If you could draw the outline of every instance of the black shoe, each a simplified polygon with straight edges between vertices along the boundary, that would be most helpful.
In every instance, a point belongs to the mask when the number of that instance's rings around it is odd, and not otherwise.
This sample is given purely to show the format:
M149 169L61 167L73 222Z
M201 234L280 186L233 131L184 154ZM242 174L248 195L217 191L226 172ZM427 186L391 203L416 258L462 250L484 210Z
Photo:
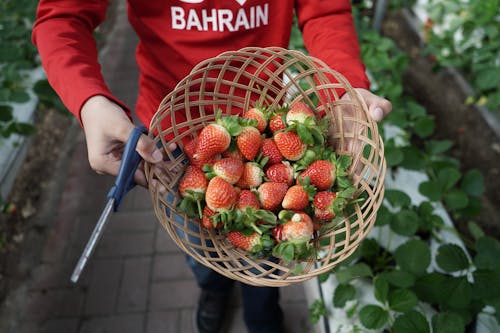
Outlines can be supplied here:
M203 290L202 289L198 304L195 314L195 329L199 333L220 333L224 325L227 301L229 297L228 293Z

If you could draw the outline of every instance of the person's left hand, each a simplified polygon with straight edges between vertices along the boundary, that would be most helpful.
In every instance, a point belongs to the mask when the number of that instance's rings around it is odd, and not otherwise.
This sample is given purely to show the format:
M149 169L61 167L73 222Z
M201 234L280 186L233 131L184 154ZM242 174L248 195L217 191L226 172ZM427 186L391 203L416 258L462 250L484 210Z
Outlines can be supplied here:
M361 96L364 100L368 108L368 111L373 120L380 121L392 111L392 106L391 102L384 98L374 94L368 90L361 88L354 88ZM342 99L348 95L346 93L341 99Z

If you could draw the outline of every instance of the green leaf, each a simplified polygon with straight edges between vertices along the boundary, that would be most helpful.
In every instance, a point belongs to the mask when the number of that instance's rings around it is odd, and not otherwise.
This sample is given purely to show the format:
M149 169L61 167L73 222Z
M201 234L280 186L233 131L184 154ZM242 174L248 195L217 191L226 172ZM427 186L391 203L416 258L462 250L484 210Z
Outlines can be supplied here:
M29 101L30 100L30 96L29 95L26 91L20 90L16 91L13 91L11 94L10 99L12 102L19 103L24 103Z
M384 272L380 274L380 277L388 281L391 285L402 288L408 288L413 286L416 280L414 276L414 275L411 274L405 271L399 270L393 270L395 271Z
M399 246L395 251L395 258L397 263L402 269L407 271L413 274L418 276L424 274L431 261L431 252L428 244L420 240L410 240L405 243Z
M355 286L353 286L349 284L339 284L335 290L333 298L333 303L335 307L342 308L346 305L347 301L351 300L355 298L356 291L354 287Z
M470 170L465 174L463 179L461 183L461 188L469 195L477 197L481 196L484 192L485 189L483 176L479 170L473 169L475 170Z
M448 168L450 167L439 170L438 175L438 181L440 184L442 189L445 191L449 190L455 186L458 182L461 177L461 174L459 170L455 168Z
M474 280L473 287L474 295L484 300L492 300L500 298L500 288L497 287L500 285L500 272L486 269L479 269L475 271L474 270L473 275Z
M439 313L435 314L432 318L432 327L434 333L461 333L465 332L465 325L464 321L461 316L455 313L451 312L445 312L443 313Z
M385 150L385 152L386 162L388 167L393 167L399 165L404 159L404 155L400 148L393 146L387 146Z
M476 244L476 251L477 253L474 259L475 266L479 269L485 269L496 270L500 271L499 259L500 257L500 242L493 238L487 236L477 239Z
M411 204L411 199L405 192L398 190L391 189L387 189L385 192L385 197L393 207L409 207Z
M476 73L474 82L476 87L477 87L481 90L485 90L498 88L500 85L500 79L498 71L497 71L489 69L487 70L481 71L477 73Z
M7 122L13 119L13 109L11 106L5 105L0 105L0 121L5 122Z
M411 291L407 289L398 289L391 292L388 297L389 305L392 310L399 312L406 312L412 309L417 305L418 301L417 296Z
M425 138L431 135L434 131L436 126L435 127L435 122L433 118L431 116L427 116L419 119L414 123L414 128L415 134L419 136L421 138Z
M388 281L380 277L376 277L374 280L374 293L375 297L379 302L384 303L386 302L389 290L389 286Z
M444 305L455 308L465 308L470 304L472 297L472 288L466 277L453 277L434 272L425 275L418 279L414 287L414 290L420 299L431 304L437 304Z
M341 168L345 169L349 167L350 166L352 162L352 158L348 155L340 155L337 159L337 164L336 162L337 168Z
M327 311L326 307L324 303L321 299L316 299L311 305L309 311L311 321L313 324L317 324L322 316L326 315Z
M386 225L390 223L394 215L394 214L389 211L388 208L383 205L381 205L377 213L376 219L375 226L381 226Z
M406 236L410 236L414 235L417 231L420 223L420 219L416 212L411 210L402 210L396 214L394 220L393 218L390 225L392 230L396 233L400 235Z
M419 171L425 168L426 164L426 158L424 154L417 148L413 146L403 147L402 150L404 155L404 159L399 166L412 170L417 170Z
M352 280L356 278L363 277L372 276L372 272L370 267L367 264L363 263L358 263L353 265L339 271L336 274L337 279L340 284L345 284Z
M467 194L463 191L458 189L445 194L444 199L445 202L449 209L454 210L462 209L463 208L467 207L469 200Z
M444 244L439 247L437 251L436 258L437 263L440 268L447 272L454 272L467 269L470 264L468 259L465 253L462 248L455 244Z
M430 329L427 320L424 315L419 312L413 310L397 317L392 327L392 333L430 333Z
M389 319L389 313L382 308L376 305L366 305L361 309L359 313L361 324L365 327L369 329L380 329L386 325Z
M434 181L426 181L419 184L419 191L420 193L428 198L432 201L440 201L443 195L441 188L439 183Z
M483 230L481 229L479 225L473 222L469 222L467 226L470 233L475 240L477 240L485 235Z
M452 141L450 140L429 140L425 142L425 148L428 154L432 155L436 155L441 154L449 150L453 145Z

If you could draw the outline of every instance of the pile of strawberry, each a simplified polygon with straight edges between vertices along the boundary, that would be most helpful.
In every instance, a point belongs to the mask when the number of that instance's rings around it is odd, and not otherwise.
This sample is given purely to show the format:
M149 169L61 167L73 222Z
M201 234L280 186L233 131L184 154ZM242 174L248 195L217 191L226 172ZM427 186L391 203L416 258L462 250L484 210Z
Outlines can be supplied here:
M221 117L219 112L215 121L203 128L196 139L185 145L185 152L190 162L179 184L179 190L183 200L178 207L190 217L199 217L203 226L208 229L214 229L223 234L233 245L246 251L249 255L261 258L276 257L281 258L286 262L308 258L314 252L313 239L331 225L336 216L340 216L355 192L346 170L351 163L350 156L338 156L326 143L328 122L326 117L320 118L303 102L297 102L292 105L274 109L257 107L247 110L242 116L234 115Z

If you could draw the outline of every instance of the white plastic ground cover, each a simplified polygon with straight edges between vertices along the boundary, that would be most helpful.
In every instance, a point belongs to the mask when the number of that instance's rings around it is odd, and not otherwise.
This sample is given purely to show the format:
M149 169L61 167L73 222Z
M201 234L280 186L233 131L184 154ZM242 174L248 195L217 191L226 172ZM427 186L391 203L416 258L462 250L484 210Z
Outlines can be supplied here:
M2 198L6 198L10 191L18 171L25 155L26 149L27 138L19 135L11 135L8 139L0 138L0 194ZM30 97L29 101L22 103L6 103L14 109L13 114L15 118L18 122L25 122L32 123L38 99L33 90L34 85L38 80L46 78L43 69L40 67L33 70L26 72L26 77L25 86Z
M315 333L352 333L355 325L368 332L377 332L373 330L368 330L363 327L356 316L349 318L345 309L349 309L357 300L359 309L368 304L380 304L374 297L373 285L362 279L356 279L350 283L356 288L356 301L349 301L344 308L334 308L333 303L333 295L338 282L334 275L330 275L329 279L323 283L318 283L317 279L313 279L305 284L306 294L320 296L325 304L328 314L326 322L321 322L315 326ZM423 201L428 200L418 192L419 184L429 179L423 172L398 168L397 172L387 171L385 182L386 189L392 189L404 191L411 199L413 205L418 205ZM477 317L476 333L495 333L500 332L500 327L493 316L481 314ZM388 244L389 234L389 226L374 227L367 237L375 239L381 244ZM440 232L443 243L451 243L456 244L465 250L464 244L456 234L450 231L444 230ZM453 222L441 204L435 204L435 214L441 217L447 227L454 228ZM399 246L406 242L407 238L392 233L388 250L392 252ZM385 126L386 135L395 139L397 144L398 138L402 133L396 126ZM421 303L417 306L424 311L430 324L434 312L428 304ZM432 252L432 260L430 268L437 268L434 259L439 244L431 239L430 247ZM314 301L312 296L307 299ZM494 309L487 309L491 313Z

